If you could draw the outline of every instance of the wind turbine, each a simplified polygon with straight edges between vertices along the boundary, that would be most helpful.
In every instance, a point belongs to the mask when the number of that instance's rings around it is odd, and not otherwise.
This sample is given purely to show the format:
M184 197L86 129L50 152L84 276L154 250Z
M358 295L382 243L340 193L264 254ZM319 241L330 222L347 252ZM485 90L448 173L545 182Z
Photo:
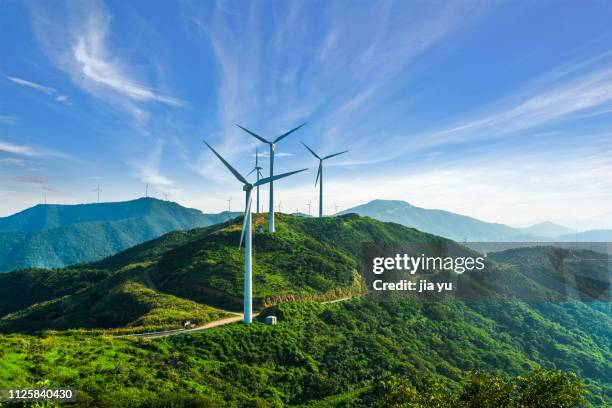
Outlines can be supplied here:
M258 151L256 148L256 153L255 158L256 156L255 167L247 175L247 177L254 172L256 172L257 181L259 181L262 176L262 172L260 171L264 169L258 165ZM257 186L256 189L256 213L260 213L260 195L259 186Z
M92 190L97 192L97 201L99 204L100 200L100 193L102 190L101 191L99 184L96 189Z
M228 203L228 212L231 212L231 204L232 198L230 198L226 200Z
M338 208L339 208L337 204L334 204L335 210L335 216L338 212Z
M148 198L148 191L149 185L147 182L145 192L145 198Z
M292 133L304 126L307 123L303 123L297 127L279 136L275 139L271 141L266 139L259 135L239 125L236 125L243 130L262 142L269 145L270 159L270 170L269 177L273 181L274 169L274 159L275 145L280 141ZM272 181L270 182L269 191L269 232L275 232L274 215L274 186Z
M252 184L235 169L216 151L206 142L203 141L239 181L243 183L243 189L245 192L245 208L243 225L240 240L239 248L241 248L243 239L245 243L244 282L244 315L243 322L247 324L252 323L252 220L251 205L252 199L251 195L253 187L268 183L303 171L307 169L303 169L285 173L275 176L271 176L260 180Z
M321 157L318 155L309 147L303 142L301 143L319 160L319 164L316 181L315 182L315 187L320 178L319 189L320 187L319 198L319 217L323 217L323 161L330 158L346 153L349 150L328 155L324 157Z
M308 214L310 217L311 213L311 200L309 200L308 204L307 202L308 210Z

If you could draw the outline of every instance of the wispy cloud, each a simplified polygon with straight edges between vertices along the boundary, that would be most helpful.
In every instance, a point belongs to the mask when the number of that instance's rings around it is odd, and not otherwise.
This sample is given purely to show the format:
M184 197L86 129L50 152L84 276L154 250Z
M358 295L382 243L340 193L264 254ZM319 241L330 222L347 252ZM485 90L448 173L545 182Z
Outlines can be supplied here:
M13 158L0 158L0 164L7 165L22 167L25 166L25 161L21 159Z
M11 76L7 76L8 80L22 86L30 88L54 97L54 100L69 106L72 104L67 95L60 94L55 88L47 86L42 85L22 78Z
M17 119L15 116L9 115L0 115L0 122L1 124L10 125L14 125L17 123Z
M161 191L169 193L175 193L179 190L171 188L176 183L168 177L162 175L159 168L159 164L163 151L163 143L159 140L155 145L155 146L151 154L143 161L132 161L130 164L134 170L135 176L144 183L147 183L157 188Z
M50 95L54 94L56 91L54 88L41 85L21 78L9 76L7 76L7 79L11 81L20 85L32 88L41 92L43 92Z
M558 86L538 92L517 104L501 112L492 114L436 133L429 138L427 143L453 142L484 137L497 137L520 130L533 128L555 119L601 105L612 100L612 70L606 69L577 78L573 78Z
M155 61L148 61L148 64L130 63L135 58L128 52L120 52L112 40L111 25L113 18L101 1L88 0L79 3L65 2L56 3L57 7L52 8L40 3L31 4L33 25L41 46L56 66L67 73L76 85L99 100L121 112L128 112L140 123L144 123L151 115L145 103L155 102L175 107L185 106L185 102L178 98L166 94L149 85L148 75L143 70L145 66L156 67ZM63 26L50 23L58 13L62 14ZM123 42L121 46L125 49L127 43ZM139 56L147 59L148 54Z
M6 142L0 141L0 151L20 155L33 157L42 155L43 154L30 146L22 145L18 145Z
M218 96L220 147L230 156L243 153L258 143L255 139L250 140L231 124L238 122L268 137L278 135L307 119L315 119L301 131L299 136L318 139L324 150L335 150L354 138L354 128L364 114L381 107L384 101L411 77L410 66L422 55L435 47L480 16L486 8L475 2L454 2L433 6L423 3L423 7L408 7L404 4L385 1L365 6L355 13L349 13L338 3L330 3L324 8L314 3L286 3L276 8L272 19L268 10L251 3L246 7L232 7L227 4L211 13L203 11L202 16L189 17L194 26L209 43L217 65L219 79ZM305 25L302 21L311 21L316 14L316 22Z
M107 39L110 18L91 12L83 33L75 38L72 53L79 73L88 84L105 88L137 101L155 101L177 106L183 106L184 102L176 98L157 93L152 89L135 81L125 73L117 58L113 57L107 43Z
M0 140L0 151L4 152L23 156L34 157L61 157L65 158L69 157L69 156L61 152L54 150L41 147L35 146L16 144Z

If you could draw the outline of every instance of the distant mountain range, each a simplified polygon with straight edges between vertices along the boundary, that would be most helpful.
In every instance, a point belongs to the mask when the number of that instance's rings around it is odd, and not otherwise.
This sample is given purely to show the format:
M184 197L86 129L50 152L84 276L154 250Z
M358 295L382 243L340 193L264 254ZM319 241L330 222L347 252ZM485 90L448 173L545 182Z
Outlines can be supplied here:
M183 207L177 203L150 198L141 198L133 201L74 205L38 205L7 217L0 218L0 272L32 267L57 268L101 259L133 246L160 236L170 231L203 227L222 222L240 215L236 212L224 212L217 214L205 214L198 210ZM368 203L344 211L340 214L355 213L382 221L390 221L426 232L459 241L530 242L571 241L596 242L612 242L612 230L595 230L576 233L572 229L550 222L541 223L525 228L514 228L503 224L486 222L478 219L441 210L419 208L403 201L387 200L374 200Z
M570 228L548 221L525 228L514 228L504 224L487 222L471 217L442 210L421 208L399 200L374 200L365 204L354 207L341 212L340 214L355 213L382 221L393 222L429 233L441 236L458 241L485 241L502 242L506 241L545 242L559 241L568 242L576 241L587 242L591 241L602 242L612 241L612 230L596 230L580 232L576 232Z
M0 273L19 268L36 267L55 268L73 264L97 260L114 254L120 251L174 230L195 228L215 224L237 216L235 212L224 212L217 214L204 214L198 210L183 207L177 203L150 198L141 198L132 201L75 205L38 205L7 217L0 218Z

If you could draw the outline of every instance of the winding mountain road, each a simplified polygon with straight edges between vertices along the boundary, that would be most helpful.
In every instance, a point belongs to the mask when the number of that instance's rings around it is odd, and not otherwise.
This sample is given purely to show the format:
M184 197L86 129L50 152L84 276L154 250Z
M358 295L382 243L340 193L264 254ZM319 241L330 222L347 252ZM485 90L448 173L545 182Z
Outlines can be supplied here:
M243 314L240 314L227 311L227 313L233 314L234 316L229 317L209 322L197 327L186 329L177 329L161 331L129 334L113 336L118 338L125 337L136 337L148 339L154 339L167 337L194 333L225 325L240 322L243 318ZM322 302L322 304L330 304L349 300L353 297L346 297ZM257 312L254 312L252 317L256 317L261 313Z

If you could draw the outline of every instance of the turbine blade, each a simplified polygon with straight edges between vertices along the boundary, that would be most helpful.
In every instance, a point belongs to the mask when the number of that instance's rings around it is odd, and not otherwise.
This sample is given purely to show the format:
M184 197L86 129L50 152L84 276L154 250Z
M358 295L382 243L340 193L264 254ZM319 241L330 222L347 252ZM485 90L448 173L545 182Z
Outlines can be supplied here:
M292 133L296 131L307 124L307 122L304 123L289 131L276 138L274 141L275 144Z
M317 175L315 183L315 187L317 186L318 180L320 176L322 168L322 162L320 162L318 169Z
M307 170L307 168L299 170L285 173L277 175L275 175L272 177L268 177L260 180L253 185L257 186L268 183L272 181L276 180Z
M323 160L333 157L343 154L348 152L348 149L347 151L343 151L338 153L333 154L323 157Z
M301 142L315 157L321 160L321 158L309 147L303 142Z
M237 126L243 130L259 140L264 143L268 144L272 144L273 143L269 141L261 136L260 136L253 132L237 124L235 125Z
M245 184L249 184L247 180L236 170L214 149L205 141L204 142L212 151L225 165L232 173L237 179Z
M242 243L245 235L246 227L247 217L250 211L251 205L251 190L247 190L247 199L246 197L247 204L246 209L244 215L243 225L240 238L239 249L241 249Z
M256 168L252 169L245 177L247 177L255 171L258 169Z

